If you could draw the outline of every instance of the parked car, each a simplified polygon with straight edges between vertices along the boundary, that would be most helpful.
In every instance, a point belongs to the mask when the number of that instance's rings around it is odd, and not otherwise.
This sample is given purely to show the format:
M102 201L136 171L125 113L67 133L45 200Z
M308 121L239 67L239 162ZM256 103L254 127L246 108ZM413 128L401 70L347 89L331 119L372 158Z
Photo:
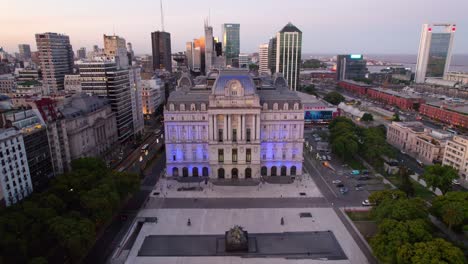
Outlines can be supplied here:
M157 137L161 136L162 134L162 133L161 129L156 129L155 132L154 132Z
M460 185L460 184L459 180L455 179L453 181L452 179L452 184L455 185Z
M345 186L344 185L343 183L340 183L336 184L336 188L337 187L341 188Z
M372 206L376 204L372 203L367 199L363 201L362 204L364 206Z
M328 161L331 161L331 156L330 155L326 155Z
M360 171L358 170L352 170L351 173L351 175L359 175L360 173Z
M363 181L368 180L371 178L368 176L362 176L358 178L359 181Z
M422 166L423 168L424 164L422 161L418 160L416 160L416 161L421 168Z
M401 154L404 154L405 156L406 152L402 150L401 150L400 149Z
M334 184L338 184L343 182L340 180L333 180L332 183Z
M342 187L341 189L340 187L340 192L343 194L347 193L349 191L348 188L344 187Z
M365 184L362 184L360 183L355 185L355 190L358 191L364 190L364 188Z

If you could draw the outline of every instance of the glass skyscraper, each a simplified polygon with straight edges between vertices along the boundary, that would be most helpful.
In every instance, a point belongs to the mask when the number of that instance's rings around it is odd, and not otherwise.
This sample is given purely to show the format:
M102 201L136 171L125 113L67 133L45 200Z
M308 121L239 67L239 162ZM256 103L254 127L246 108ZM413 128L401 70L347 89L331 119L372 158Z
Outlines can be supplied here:
M296 90L299 85L299 76L301 64L302 40L302 33L297 27L290 23L288 23L281 31L277 33L276 38L276 72L282 73L287 80L289 89Z
M444 78L449 69L451 58L453 40L456 29L456 24L423 24L422 31L416 68L415 79L415 83L424 83L427 78Z
M223 48L226 59L226 65L238 66L238 59L240 52L240 24L227 23L222 25L222 40Z

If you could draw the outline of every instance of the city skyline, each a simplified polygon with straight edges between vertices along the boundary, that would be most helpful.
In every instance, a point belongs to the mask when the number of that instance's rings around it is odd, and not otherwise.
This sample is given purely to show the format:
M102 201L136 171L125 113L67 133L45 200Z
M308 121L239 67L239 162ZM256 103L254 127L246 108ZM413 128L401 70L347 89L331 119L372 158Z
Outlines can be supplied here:
M165 30L171 33L173 52L185 50L185 43L196 35L203 34L204 19L209 16L214 30L214 36L221 37L220 26L224 23L240 23L242 28L241 33L241 52L256 52L259 44L266 43L285 23L292 22L304 32L303 45L303 53L348 53L357 52L367 54L417 54L421 24L445 22L457 24L457 31L454 42L453 54L464 54L468 53L464 48L468 46L468 21L462 12L468 8L468 3L452 0L441 3L435 0L427 1L416 0L409 3L402 0L394 1L391 6L367 0L353 1L336 1L332 3L297 1L289 2L290 6L285 12L281 1L269 1L267 6L264 1L253 2L239 1L235 5L206 0L188 4L180 0L164 1L165 23ZM8 0L11 11L0 18L0 22L10 27L2 27L0 44L10 53L18 52L18 44L30 44L35 51L34 33L55 32L69 35L74 51L83 46L90 50L93 44L102 44L101 34L116 34L133 43L136 54L151 54L151 40L148 33L161 29L160 23L159 3L145 0L133 5L107 5L107 1L96 3L86 0L72 8L56 0L47 0L40 3L31 2L27 5ZM255 20L261 9L261 14L273 14ZM375 45L378 40L381 44ZM106 7L106 12L101 11Z

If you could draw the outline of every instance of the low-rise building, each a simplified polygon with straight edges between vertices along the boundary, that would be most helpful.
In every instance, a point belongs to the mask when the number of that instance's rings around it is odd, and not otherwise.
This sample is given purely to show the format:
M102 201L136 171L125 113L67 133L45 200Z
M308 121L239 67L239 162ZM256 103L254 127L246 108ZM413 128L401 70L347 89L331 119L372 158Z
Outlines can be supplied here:
M3 74L1 75L0 76L0 93L5 94L10 94L15 91L16 86L15 77L11 74Z
M33 81L23 81L17 82L16 87L14 94L15 97L38 96L42 95L42 92L43 86L41 82L36 80L31 80Z
M468 138L464 136L454 136L453 139L449 140L446 145L442 165L448 165L454 168L458 171L459 175L468 181Z
M458 72L448 72L445 77L445 79L450 81L454 81L458 83L462 86L464 86L468 85L468 73Z
M367 84L354 81L350 80L343 80L338 82L338 86L342 88L355 94L361 95L365 95L367 94L367 90L371 88L372 86Z
M445 123L449 125L464 128L468 128L468 104L463 100L455 101L442 101L428 102L421 105L419 109L419 113L437 121Z
M328 124L331 120L339 115L339 111L337 106L331 104L313 95L308 94L300 92L296 92L301 99L303 105L304 111L304 118L305 126L309 126L313 124Z
M0 128L0 170L1 174L0 181L0 198L3 202L5 206L9 206L21 200L33 192L33 186L31 180L25 146L21 132L14 128L4 129Z
M408 93L394 91L389 89L379 88L373 88L367 90L367 95L373 99L383 102L386 104L396 106L402 109L409 110L414 109L418 109L421 104L425 102L421 97Z
M142 92L143 114L146 115L150 115L154 114L156 109L162 104L164 103L164 98L165 98L164 94L165 90L164 83L159 79L152 79L148 80L142 80Z
M446 143L452 136L452 134L444 131L430 129L420 122L393 122L388 126L387 133L387 141L392 145L425 164L432 164L442 161Z

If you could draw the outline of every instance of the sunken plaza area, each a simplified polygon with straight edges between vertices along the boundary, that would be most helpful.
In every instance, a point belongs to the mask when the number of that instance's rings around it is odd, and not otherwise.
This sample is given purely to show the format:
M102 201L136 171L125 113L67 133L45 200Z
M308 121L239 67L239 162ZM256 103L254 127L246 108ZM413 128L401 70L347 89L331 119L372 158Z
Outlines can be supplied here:
M308 174L304 174L288 184L273 183L247 184L247 186L229 186L210 183L181 183L174 180L161 179L122 242L113 254L112 263L145 264L162 263L166 264L255 263L368 263L366 258L332 207L322 195ZM231 253L224 250L224 233L236 225L242 226L249 234L249 251ZM181 191L193 187L193 191Z

